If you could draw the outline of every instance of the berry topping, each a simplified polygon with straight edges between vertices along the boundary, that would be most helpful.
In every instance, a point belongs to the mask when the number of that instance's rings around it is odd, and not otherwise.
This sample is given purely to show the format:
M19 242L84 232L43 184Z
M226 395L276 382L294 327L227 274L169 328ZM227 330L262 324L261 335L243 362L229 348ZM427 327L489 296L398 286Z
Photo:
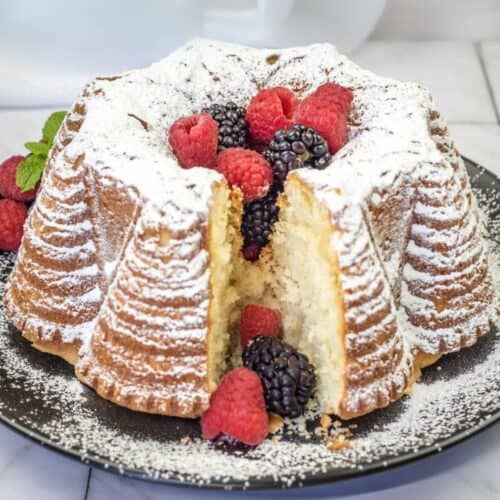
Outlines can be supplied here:
M27 202L34 200L36 193L36 188L23 192L16 183L16 173L20 164L25 160L24 156L16 155L18 156L13 156L4 161L0 166L0 195L6 198L13 200Z
M305 405L314 391L316 384L316 375L313 367L309 362L306 356L298 352L290 345L276 338L258 335L243 352L243 361L245 366L253 370L260 376L264 390L264 395L267 409L282 416L296 417L303 413Z
M262 155L254 151L241 148L230 148L221 152L217 157L216 170L223 174L231 187L236 186L240 188L243 194L245 204L251 202L266 195L269 190L272 180L272 172L269 164Z
M268 195L261 199L256 200L244 206L244 212L242 217L241 230L244 240L244 248L255 244L263 248L267 243L273 227L274 222L278 219L279 212L279 208L276 204L276 193L272 191Z
M208 113L201 113L199 114L180 118L171 125L169 132L169 143L181 166L185 168L197 167L213 167L216 158L218 137L218 127L216 122Z
M268 433L268 416L266 411L261 382L257 374L247 368L242 367L232 370L223 377L217 389L212 395L210 401L210 407L203 414L201 418L201 426L203 437L212 440L223 434L248 445L258 445L264 440Z
M229 101L226 105L217 104L213 104L209 107L203 109L202 111L211 115L218 125L218 146L217 151L219 152L225 149L233 147L247 147L247 141L248 125L245 119L245 109Z
M327 83L317 88L316 91L301 101L294 115L295 122L311 127L324 136L329 145L329 150L331 154L336 153L345 143L347 139L347 120L353 97L351 90L334 83Z
M244 257L247 261L254 262L258 260L260 255L261 249L260 245L254 244L250 244L242 248L242 252Z
M240 337L242 348L246 347L251 339L258 335L274 337L278 337L281 326L281 315L279 311L271 308L254 304L248 304L242 309L240 317Z
M0 202L0 250L7 251L14 251L18 249L23 235L23 227L27 214L27 209L24 203L8 199L2 199Z
M298 104L298 101L293 92L286 88L282 87L277 87L261 90L250 102L246 114L246 118L249 125L250 135L253 142L260 143L268 143L272 138L274 134L277 130L290 127L293 123L293 116Z
M304 167L310 167L318 169L324 169L331 162L331 155L329 152L327 143L323 136L311 128L298 124L286 130L281 130L277 131L264 154L264 157L268 160L271 165L273 172L274 185L276 189L282 190L284 182L289 171Z

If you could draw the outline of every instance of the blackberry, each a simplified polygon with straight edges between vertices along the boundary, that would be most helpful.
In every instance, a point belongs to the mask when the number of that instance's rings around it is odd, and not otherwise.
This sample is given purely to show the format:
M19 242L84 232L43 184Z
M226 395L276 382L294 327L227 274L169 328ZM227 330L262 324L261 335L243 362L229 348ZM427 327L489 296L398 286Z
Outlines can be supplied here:
M243 361L245 366L253 370L258 374L262 381L267 409L283 416L296 417L303 413L306 403L316 388L316 377L314 369L307 357L297 351L290 345L276 338L258 335L254 339L243 352Z
M278 219L279 208L276 204L277 194L273 191L262 198L253 201L245 205L241 225L241 231L244 238L244 246L257 245L262 248L267 244L274 222Z
M304 167L308 167L318 169L325 169L329 164L332 157L329 151L328 144L324 137L313 129L299 124L287 129L283 129L276 132L274 137L263 154L271 165L273 172L274 182L275 188L281 190L287 175L289 171Z
M248 125L245 119L246 110L242 107L238 107L234 102L229 102L225 104L213 104L209 107L203 108L202 111L210 114L217 123L219 128L218 145L218 152L231 147L247 147L247 141Z

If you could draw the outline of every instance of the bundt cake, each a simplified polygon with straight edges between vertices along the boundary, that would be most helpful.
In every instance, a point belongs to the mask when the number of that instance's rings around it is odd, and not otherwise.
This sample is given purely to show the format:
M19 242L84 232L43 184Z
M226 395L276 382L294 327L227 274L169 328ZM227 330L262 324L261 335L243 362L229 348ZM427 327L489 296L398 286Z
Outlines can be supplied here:
M285 340L306 354L316 368L318 382L317 396L321 410L347 419L384 407L404 394L420 369L442 355L469 346L488 331L496 313L479 213L462 161L427 90L420 85L381 78L356 66L327 43L283 50L261 50L196 39L152 67L94 81L87 85L63 123L49 158L39 194L25 227L25 234L3 301L10 320L37 349L61 356L76 366L76 375L106 399L135 410L186 417L197 417L208 407L209 397L225 370L235 314L244 304L254 300L281 310ZM354 97L349 118L348 141L325 170L301 169L289 173L279 204L281 213L270 242L257 262L247 262L241 255L242 194L229 188L221 174L206 168L179 169L166 137L173 120L216 103L232 101L244 107L261 88L283 86L303 97L325 82L336 82L352 90Z

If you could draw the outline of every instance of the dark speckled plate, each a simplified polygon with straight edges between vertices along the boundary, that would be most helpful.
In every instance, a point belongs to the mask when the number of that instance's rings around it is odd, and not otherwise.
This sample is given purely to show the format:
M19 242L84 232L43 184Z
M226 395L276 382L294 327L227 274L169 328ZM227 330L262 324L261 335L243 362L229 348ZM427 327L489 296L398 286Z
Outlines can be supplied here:
M186 485L232 488L267 488L331 482L383 470L424 457L464 440L500 419L500 348L495 331L471 348L448 356L426 370L412 397L406 397L387 408L350 422L350 445L335 452L328 451L319 436L286 425L277 444L268 443L255 449L239 449L226 445L215 446L201 441L198 421L186 420L135 413L104 401L74 379L71 368L62 360L36 352L6 320L0 310L0 420L26 436L63 454L101 468L146 480ZM491 243L500 245L500 180L470 160L466 161L472 184L482 207L489 217L488 229ZM0 294L15 256L0 254ZM311 431L318 423L312 415L304 426Z

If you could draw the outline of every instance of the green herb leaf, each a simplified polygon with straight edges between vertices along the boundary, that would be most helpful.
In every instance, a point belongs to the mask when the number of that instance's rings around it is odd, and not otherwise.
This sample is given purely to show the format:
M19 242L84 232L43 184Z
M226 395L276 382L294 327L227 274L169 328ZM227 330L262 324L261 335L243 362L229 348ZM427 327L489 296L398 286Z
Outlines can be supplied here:
M49 151L53 143L55 137L67 113L66 111L59 111L51 114L44 124L42 132L44 142L28 142L24 145L31 153L18 167L16 173L16 183L22 192L28 191L34 188L42 176L46 164Z
M29 151L35 155L43 156L47 156L50 148L49 144L45 143L35 142L28 142L24 144L26 145L25 146Z
M45 166L46 157L35 155L30 155L18 166L16 173L16 183L22 192L28 191L34 188L41 177Z
M50 148L58 131L67 113L66 111L58 111L51 114L45 123L42 132L43 138L48 144Z

